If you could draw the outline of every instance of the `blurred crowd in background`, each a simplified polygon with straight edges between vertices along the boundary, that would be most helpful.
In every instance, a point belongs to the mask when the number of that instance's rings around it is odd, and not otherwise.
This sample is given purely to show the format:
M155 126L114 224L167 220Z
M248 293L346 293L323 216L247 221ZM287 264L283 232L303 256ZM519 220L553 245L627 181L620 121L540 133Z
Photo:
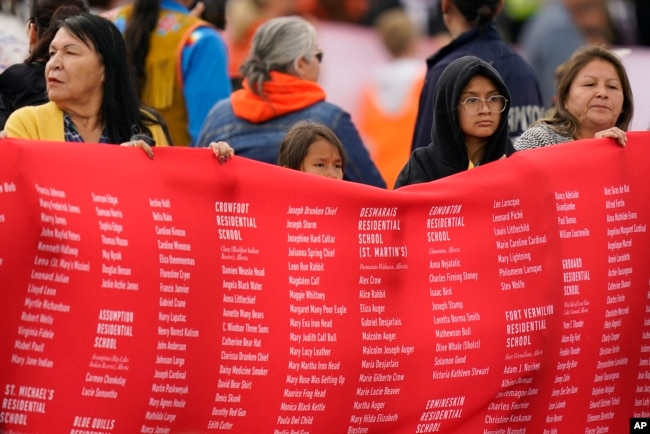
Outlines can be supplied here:
M534 28L542 27L548 37L554 37L552 30L560 26L572 26L590 42L603 42L613 45L641 45L650 46L650 26L643 24L650 22L650 1L644 0L505 0L498 24L504 39L518 46L526 43L528 35L535 32ZM440 10L440 0L205 0L205 2L227 4L227 29L234 41L242 41L259 22L274 16L296 14L315 19L353 24L370 27L374 25L378 16L387 10L397 8L404 10L419 33L424 36L437 36L446 33ZM10 36L25 41L24 26L28 0L2 0L3 24L0 33L3 42ZM90 7L98 12L128 3L128 0L90 0ZM8 56L3 43L0 47L2 57Z

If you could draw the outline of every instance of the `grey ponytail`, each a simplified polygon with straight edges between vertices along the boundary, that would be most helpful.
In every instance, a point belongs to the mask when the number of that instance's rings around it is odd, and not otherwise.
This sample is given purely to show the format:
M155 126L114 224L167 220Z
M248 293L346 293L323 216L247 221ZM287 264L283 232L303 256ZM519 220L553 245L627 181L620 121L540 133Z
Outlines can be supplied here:
M253 37L249 56L240 68L241 74L247 81L252 91L263 97L263 84L270 79L270 71L278 71L293 74L296 62L299 58L313 56L316 46L316 31L312 24L299 16L287 16L270 19L257 29Z

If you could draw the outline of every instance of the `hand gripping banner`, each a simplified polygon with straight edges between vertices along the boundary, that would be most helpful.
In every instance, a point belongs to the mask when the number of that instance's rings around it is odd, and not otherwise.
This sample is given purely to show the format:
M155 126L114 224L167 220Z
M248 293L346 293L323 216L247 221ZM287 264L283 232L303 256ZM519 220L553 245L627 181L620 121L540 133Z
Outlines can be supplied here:
M650 248L649 237L650 133L631 133L625 149L604 138L529 151L440 181L391 191L324 178L236 157L222 166L208 150L180 148L158 149L152 162L139 149L96 145L2 140L0 166L0 433L202 433L217 432L295 434L340 433L447 433L452 434L627 433L631 418L650 418Z

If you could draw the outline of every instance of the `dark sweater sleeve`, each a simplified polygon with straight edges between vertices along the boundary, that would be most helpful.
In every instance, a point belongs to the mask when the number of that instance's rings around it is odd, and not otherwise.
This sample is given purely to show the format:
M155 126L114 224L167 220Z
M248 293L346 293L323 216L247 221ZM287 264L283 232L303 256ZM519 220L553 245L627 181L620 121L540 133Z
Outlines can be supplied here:
M441 72L439 68L434 67L427 72L426 79L420 95L418 110L412 141L412 150L419 148L428 146L431 142L431 136L434 108L434 98L435 86L439 78Z
M382 188L386 188L386 184L379 171L371 158L367 149L363 143L361 138L348 113L340 110L335 121L334 132L341 141L344 147L346 154L346 164L344 172L344 179L355 182L362 183Z

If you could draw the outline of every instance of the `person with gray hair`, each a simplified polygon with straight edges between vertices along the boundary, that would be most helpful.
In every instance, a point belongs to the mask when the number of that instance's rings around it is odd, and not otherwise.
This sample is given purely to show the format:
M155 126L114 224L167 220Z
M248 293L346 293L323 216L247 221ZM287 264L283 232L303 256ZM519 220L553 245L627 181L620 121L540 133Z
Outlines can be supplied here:
M231 145L237 155L272 164L277 162L281 140L296 122L310 120L327 126L339 137L344 146L347 158L344 179L384 188L386 184L372 160L349 114L336 105L325 101L325 92L317 82L324 53L318 48L316 30L312 24L299 16L286 16L271 19L262 24L254 34L249 55L241 67L243 88L234 92L230 98L219 101L211 109L202 127L196 145L205 146L211 142L225 141Z

